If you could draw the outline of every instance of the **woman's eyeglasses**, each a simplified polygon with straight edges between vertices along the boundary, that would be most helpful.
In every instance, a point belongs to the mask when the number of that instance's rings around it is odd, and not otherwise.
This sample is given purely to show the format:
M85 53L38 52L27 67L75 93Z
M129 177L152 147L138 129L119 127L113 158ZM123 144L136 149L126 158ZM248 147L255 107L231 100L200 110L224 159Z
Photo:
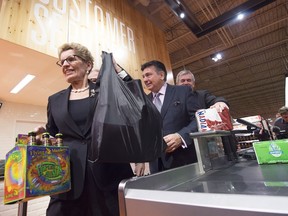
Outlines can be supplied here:
M80 56L76 55L71 55L69 56L65 59L57 61L56 64L61 67L62 67L65 61L69 64L71 65L72 63L78 60L78 58L79 58L83 60Z

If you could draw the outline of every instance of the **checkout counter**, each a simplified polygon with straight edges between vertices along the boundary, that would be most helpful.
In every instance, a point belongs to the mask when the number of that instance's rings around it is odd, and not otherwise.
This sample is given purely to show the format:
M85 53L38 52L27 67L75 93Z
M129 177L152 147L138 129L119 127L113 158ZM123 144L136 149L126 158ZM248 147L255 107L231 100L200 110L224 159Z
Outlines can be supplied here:
M228 161L223 149L219 140L220 137L230 135L226 132L218 132L209 132L200 134L196 133L191 134L194 140L198 159L198 163L192 164L147 176L124 180L120 183L118 192L119 196L120 216L145 216L149 215L154 216L174 216L176 215L187 216L195 215L200 216L209 215L218 216L229 215L238 216L257 216L288 215L288 164L258 165L256 160L239 159L238 161Z

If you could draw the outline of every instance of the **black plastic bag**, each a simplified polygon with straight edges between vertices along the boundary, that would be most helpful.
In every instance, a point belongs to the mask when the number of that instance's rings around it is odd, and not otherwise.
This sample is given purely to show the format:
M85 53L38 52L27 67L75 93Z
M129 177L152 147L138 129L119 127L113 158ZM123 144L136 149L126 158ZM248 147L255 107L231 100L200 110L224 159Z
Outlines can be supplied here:
M167 145L163 142L162 127L162 119L160 114L152 103L147 97L143 90L142 85L140 80L133 80L125 83L116 73L113 65L112 54L108 54L103 52L102 56L103 60L99 75L100 87L98 102L96 106L92 127L92 141L91 152L89 152L89 159L94 161L109 162L148 162L154 160L159 157Z

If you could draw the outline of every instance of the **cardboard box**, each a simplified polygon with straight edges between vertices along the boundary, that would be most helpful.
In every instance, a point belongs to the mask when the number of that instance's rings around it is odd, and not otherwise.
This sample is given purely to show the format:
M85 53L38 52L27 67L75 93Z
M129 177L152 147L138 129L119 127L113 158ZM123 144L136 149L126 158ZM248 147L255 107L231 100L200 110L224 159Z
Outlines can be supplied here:
M17 144L29 145L28 144L29 140L29 136L26 134L18 134L17 139Z
M284 163L288 163L288 139L284 139L280 140L274 140L268 141L254 142L253 145L256 156L259 165L260 164L265 164Z
M69 148L65 146L61 147L51 146L37 146L17 145L6 154L4 186L4 204L10 204L21 201L27 201L41 196L57 194L67 191L71 189L70 167L69 152Z
M231 117L229 111L230 110L226 108L221 112L216 112L218 111L214 108L210 108L208 109L201 109L196 111L196 117L198 129L199 132L213 131L222 130L229 131L233 129L233 126L231 121Z

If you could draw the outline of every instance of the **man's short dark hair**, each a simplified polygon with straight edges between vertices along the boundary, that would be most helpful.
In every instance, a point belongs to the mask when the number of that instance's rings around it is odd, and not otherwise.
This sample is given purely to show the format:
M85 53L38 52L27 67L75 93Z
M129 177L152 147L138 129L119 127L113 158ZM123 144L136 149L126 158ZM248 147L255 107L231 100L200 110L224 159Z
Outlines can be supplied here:
M288 113L288 107L284 106L280 108L278 112L280 114Z
M165 74L165 79L164 79L166 82L167 72L165 65L161 62L156 60L152 60L152 61L147 62L142 65L141 66L141 71L142 71L147 68L151 66L154 66L156 69L157 73L163 71Z

